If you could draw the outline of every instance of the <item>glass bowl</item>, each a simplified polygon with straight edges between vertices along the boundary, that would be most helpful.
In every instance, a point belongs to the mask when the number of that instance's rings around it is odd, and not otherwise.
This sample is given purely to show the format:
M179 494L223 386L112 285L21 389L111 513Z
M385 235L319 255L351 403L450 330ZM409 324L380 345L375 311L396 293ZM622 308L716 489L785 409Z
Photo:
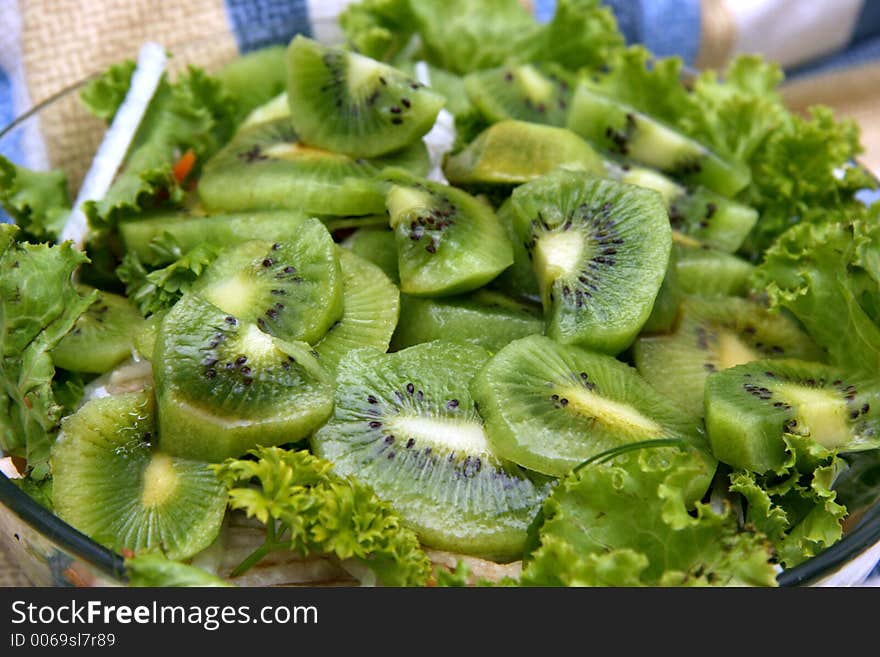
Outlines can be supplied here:
M4 548L33 586L112 586L125 584L123 557L100 545L58 518L34 501L0 472L0 549ZM89 80L83 80L44 100L0 130L0 153L20 165L39 170L62 169L67 174L72 200L99 144L106 124L88 113L79 101L79 91ZM880 459L859 474L864 483L861 507L853 510L842 539L819 555L793 568L780 572L777 579L779 586L852 586L862 584L880 561ZM172 48L175 68L189 62L198 63L198 56L186 58ZM269 577L256 583L273 585L279 582Z

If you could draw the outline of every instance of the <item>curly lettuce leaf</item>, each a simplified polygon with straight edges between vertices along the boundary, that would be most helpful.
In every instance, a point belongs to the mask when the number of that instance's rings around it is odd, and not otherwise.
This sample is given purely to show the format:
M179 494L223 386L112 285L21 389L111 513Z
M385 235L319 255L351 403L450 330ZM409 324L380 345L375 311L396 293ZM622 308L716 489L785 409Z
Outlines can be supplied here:
M479 3L460 0L368 0L350 6L341 14L340 23L350 46L361 53L379 60L400 62L403 57L418 57L433 65L458 74L499 66L510 60L536 62L554 62L571 70L602 64L610 54L624 45L624 39L618 28L613 12L597 0L558 0L553 17L547 24L539 24L519 0L485 0Z
M823 224L801 223L782 234L765 254L764 259L753 274L753 287L766 295L771 307L788 309L802 323L814 341L826 350L832 363L848 371L874 377L880 375L880 326L869 312L880 304L880 225L870 213L863 218L851 221L830 220Z
M274 447L254 449L251 454L255 459L230 459L215 467L221 480L229 489L229 508L242 510L267 526L267 542L237 569L237 575L273 550L285 549L304 554L331 554L342 560L355 559L369 567L386 586L414 586L426 584L431 574L430 562L423 551L415 534L403 526L399 517L389 503L380 500L369 487L350 478L344 478L332 473L332 464L311 454L306 450L286 450Z
M383 61L391 61L407 46L415 31L415 21L410 9L410 0L366 0L351 4L340 14L339 22L346 38L348 47L371 58Z
M44 172L31 170L14 164L4 157L0 155L0 203L20 228L24 237L34 242L49 241L56 241L70 212L71 206L67 188L67 179L64 173L59 170Z
M82 296L72 282L73 271L88 259L68 243L55 246L14 242L16 227L0 224L0 244L4 247L0 256L0 378L0 446L6 452L26 458L30 476L38 482L49 474L48 460L50 447L57 433L64 408L53 387L55 371L49 352L72 327L78 318L95 300L97 292Z
M627 453L606 464L592 464L577 471L562 480L545 502L543 509L544 521L538 531L539 546L530 554L521 579L522 584L536 586L614 586L759 585L774 586L776 582L770 546L763 534L739 528L735 513L728 505L717 511L707 504L688 505L682 494L686 484L705 467L688 452L672 458L658 449Z
M112 65L105 71L87 83L80 93L80 99L84 105L91 113L109 124L124 100L129 88L136 67L136 63L132 60L125 61Z
M120 219L148 208L170 203L179 203L186 193L173 173L173 166L182 153L189 149L195 154L197 163L202 162L227 141L235 128L237 113L236 105L219 81L195 67L190 67L182 79L172 84L163 79L155 93L136 133L120 172L104 198L86 202L84 209L93 229L111 227Z
M189 290L204 271L215 259L219 251L218 247L205 243L182 255L176 250L177 259L165 267L149 271L141 262L135 253L129 252L123 258L122 264L116 269L116 275L126 286L125 294L136 306L144 317L169 309ZM174 239L165 233L163 243L167 244Z
M230 583L202 569L182 562L171 560L159 553L146 553L125 560L125 571L128 585L134 587L232 587Z
M774 546L777 562L789 569L820 553L838 541L842 535L842 523L847 514L847 508L836 501L837 494L833 487L839 475L846 467L846 463L835 454L807 438L787 434L786 441L791 459L787 472L771 475L760 475L745 471L736 471L730 474L730 490L743 496L745 500L745 522L767 536Z

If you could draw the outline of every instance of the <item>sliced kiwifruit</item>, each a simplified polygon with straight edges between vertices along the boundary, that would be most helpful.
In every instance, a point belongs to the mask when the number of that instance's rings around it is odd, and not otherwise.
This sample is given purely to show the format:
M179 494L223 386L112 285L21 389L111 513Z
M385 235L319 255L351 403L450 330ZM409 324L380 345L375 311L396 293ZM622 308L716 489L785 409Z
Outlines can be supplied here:
M287 63L287 86L291 122L307 144L356 157L375 157L401 149L413 143L430 130L444 102L443 97L395 68L367 57L336 47L323 45L305 36L297 35L288 46Z
M513 262L512 246L492 207L456 187L408 176L391 176L386 198L390 226L395 230L401 291L408 294L423 296L444 296L467 292L485 285Z
M677 255L674 247L671 252L666 272L648 318L642 327L641 334L647 334L668 332L676 325L680 312L680 307L684 294L678 279L677 266Z
M541 303L541 295L538 282L529 252L526 245L517 234L514 224L510 198L508 197L496 211L496 215L503 226L512 244L513 254L513 263L508 267L497 277L490 282L490 286L514 297Z
M399 150L371 159L370 162L378 168L395 167L404 169L417 176L426 177L431 169L431 161L427 146L422 139L417 141Z
M220 246L230 246L245 240L259 239L273 241L283 241L297 232L307 215L297 209L208 215L210 216L193 216L180 212L166 212L156 213L135 221L120 222L119 229L125 250L135 254L142 263L153 266L169 263L155 247L158 238L169 238L179 249L181 253L185 253L202 244L208 243Z
M268 103L282 93L285 87L285 49L283 45L273 44L245 53L233 58L216 72L216 77L224 89L234 100L239 116L245 116Z
M365 160L355 160L341 153L327 151L302 143L288 117L259 124L241 131L222 149L206 163L198 184L198 195L206 210L211 213L285 209L320 215L364 215L385 212L382 186L375 177L378 168Z
M745 296L749 291L751 278L755 265L739 256L712 248L693 239L674 232L673 236L674 242L673 249L675 257L677 281L683 293L704 296Z
M720 297L706 298L687 296L681 300L679 322L670 334L644 335L638 338L633 346L633 356L637 368L644 378L662 393L693 414L702 415L705 382L710 373L748 362L772 358L792 358L817 361L824 360L824 354L790 316L768 310L759 303L738 297Z
M134 350L134 357L137 359L143 359L152 361L154 352L157 335L163 318L167 311L165 310L149 315L140 326L139 330L135 331L132 337L132 342Z
M332 378L317 360L307 343L278 339L260 330L256 324L243 321L219 309L195 294L189 294L180 299L165 316L158 332L153 362L162 450L172 454L209 461L220 461L228 457L239 457L258 445L277 445L297 441L305 437L324 422L332 411Z
M482 289L467 295L437 299L402 296L400 318L391 343L392 349L399 350L421 343L441 339L471 343L482 347L491 352L496 351L514 339L544 332L540 306L521 302L496 291Z
M252 109L238 126L239 131L247 129L260 124L269 122L288 117L290 113L288 100L286 91L283 91L266 102Z
M528 251L539 285L546 316L548 335L563 343L576 343L611 354L619 353L631 343L649 317L666 272L671 248L671 231L666 210L659 194L655 191L578 172L559 170L518 187L511 194L511 210L517 235Z
M680 185L658 171L639 166L628 166L620 170L619 179L625 182L657 190L662 194L667 205L672 228L724 252L732 253L738 250L758 219L758 212L754 208L724 196L704 187L687 187Z
M350 350L360 347L372 347L386 352L398 321L400 306L400 296L398 288L377 266L340 246L337 250L343 279L343 313L339 320L333 324L315 346L319 361L330 372L334 371L340 359Z
M464 80L464 86L470 100L490 122L512 119L558 126L566 126L573 84L571 76L558 67L540 66L529 64L512 65L478 71L467 75Z
M602 151L622 156L658 169L678 179L705 186L719 193L730 196L736 194L750 182L751 174L747 167L738 163L726 161L704 146L676 130L620 101L604 94L583 79L577 86L573 96L566 126L585 138Z
M335 243L327 230L319 220L311 218L304 221L295 235L282 242L251 240L224 249L198 280L193 290L225 312L245 322L255 322L260 329L283 339L315 343L342 314L342 277Z
M705 403L706 428L712 449L719 460L736 468L743 468L760 473L782 470L787 459L786 435L808 438L826 449L844 452L860 451L880 447L880 394L875 383L852 380L847 374L827 365L799 360L767 360L753 362L713 374L706 380Z
M118 552L130 550L136 554L159 550L171 559L187 559L210 545L219 533L227 504L227 493L207 463L171 456L157 447L152 390L90 400L63 421L60 435L52 447L53 507L59 517L94 540Z
M530 336L512 342L495 354L471 382L471 391L485 422L489 443L497 454L526 468L554 476L564 476L580 463L609 449L640 441L680 438L685 444L705 449L697 418L684 413L644 381L633 368L608 355L595 353L573 345L563 345L544 336ZM714 467L707 467L707 478L698 484L699 491L693 491L698 498L708 486ZM707 451L707 466L713 465Z
M393 283L399 284L396 246L394 233L386 227L359 228L342 242L342 246L349 249L355 254L371 262L380 268Z
M78 318L73 327L57 344L51 351L52 361L56 366L70 371L101 374L108 371L131 355L133 347L133 335L141 329L144 319L135 306L125 297L105 291L99 291L95 302ZM80 286L84 293L89 293L93 289L86 286Z
M463 149L445 159L443 171L450 183L461 186L474 185L515 185L532 180L559 167L583 170L601 175L606 171L603 160L581 137L564 128L513 120L503 120L488 127Z
M357 478L371 485L379 496L391 503L426 546L503 561L521 558L529 524L537 512L544 492L522 470L497 458L489 447L481 420L468 391L468 381L488 357L488 353L474 345L437 341L386 354L368 348L351 351L339 363L334 416L312 436L311 445L318 455L333 462L338 473Z

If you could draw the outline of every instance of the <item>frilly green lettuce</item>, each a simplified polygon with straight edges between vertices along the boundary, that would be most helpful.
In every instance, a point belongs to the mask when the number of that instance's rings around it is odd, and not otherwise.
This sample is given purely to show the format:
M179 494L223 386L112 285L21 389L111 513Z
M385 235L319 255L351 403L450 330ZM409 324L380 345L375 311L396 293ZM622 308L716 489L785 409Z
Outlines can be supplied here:
M477 2L462 0L369 0L349 6L339 19L350 46L368 56L385 61L391 61L405 54L458 74L499 66L510 60L537 62L554 62L573 70L586 66L596 66L624 43L612 11L597 0L557 0L554 18L548 23L540 25L518 0L492 0Z
M390 504L380 500L368 486L351 478L344 478L332 473L332 464L304 450L286 450L278 448L259 448L251 452L252 459L229 460L215 467L220 479L229 489L229 508L242 510L267 526L267 541L236 570L242 572L273 550L286 549L304 554L331 554L342 560L356 559L371 569L382 583L389 586L414 586L426 584L431 574L430 563L415 534L404 526Z
M669 450L656 448L625 454L608 463L587 465L561 480L543 506L543 522L537 532L538 547L527 558L521 580L525 586L653 586L717 585L721 586L776 585L771 545L762 534L739 527L734 509L726 503L719 510L702 501L690 506L682 496L686 484L704 466L688 452L671 456Z
M880 205L859 219L848 221L829 212L823 224L801 223L784 232L765 253L763 262L756 268L752 279L755 289L766 295L771 306L788 310L802 323L814 341L826 350L832 363L852 372L874 377L880 375L880 325L872 314L880 303L880 227L875 216Z
M201 163L227 141L236 125L237 106L219 81L195 67L191 67L178 81L171 83L165 78L161 81L139 126L119 174L105 196L99 200L86 202L84 208L93 229L112 227L119 219L147 208L181 201L186 193L174 176L172 169L178 158L189 148L196 154L196 162ZM102 102L91 100L89 106L102 117L112 117L117 108L125 76L112 67L102 80L115 92ZM88 97L101 98L97 91Z
M34 241L56 241L70 212L71 206L67 188L67 179L64 173L58 170L45 172L35 171L14 164L4 157L0 156L0 203L19 227L24 237Z
M60 245L19 243L15 239L17 227L0 223L0 350L0 447L2 451L27 458L30 477L39 481L49 474L49 451L58 429L64 405L56 398L52 383L56 372L49 352L72 327L78 318L95 300L97 292L81 295L72 281L73 271L88 259L68 242Z

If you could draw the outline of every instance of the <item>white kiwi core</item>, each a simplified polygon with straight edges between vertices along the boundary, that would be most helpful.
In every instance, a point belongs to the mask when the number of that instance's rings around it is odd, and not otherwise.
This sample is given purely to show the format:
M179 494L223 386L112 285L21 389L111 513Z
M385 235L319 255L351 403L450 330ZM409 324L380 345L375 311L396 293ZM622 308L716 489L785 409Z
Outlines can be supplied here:
M386 423L396 435L411 438L420 443L425 443L455 451L464 451L471 454L489 452L489 445L484 428L479 422L446 418L399 415L392 420Z
M143 488L141 496L142 505L146 508L153 508L160 507L172 497L177 487L178 477L175 471L172 458L165 454L154 454L146 468L143 477Z

